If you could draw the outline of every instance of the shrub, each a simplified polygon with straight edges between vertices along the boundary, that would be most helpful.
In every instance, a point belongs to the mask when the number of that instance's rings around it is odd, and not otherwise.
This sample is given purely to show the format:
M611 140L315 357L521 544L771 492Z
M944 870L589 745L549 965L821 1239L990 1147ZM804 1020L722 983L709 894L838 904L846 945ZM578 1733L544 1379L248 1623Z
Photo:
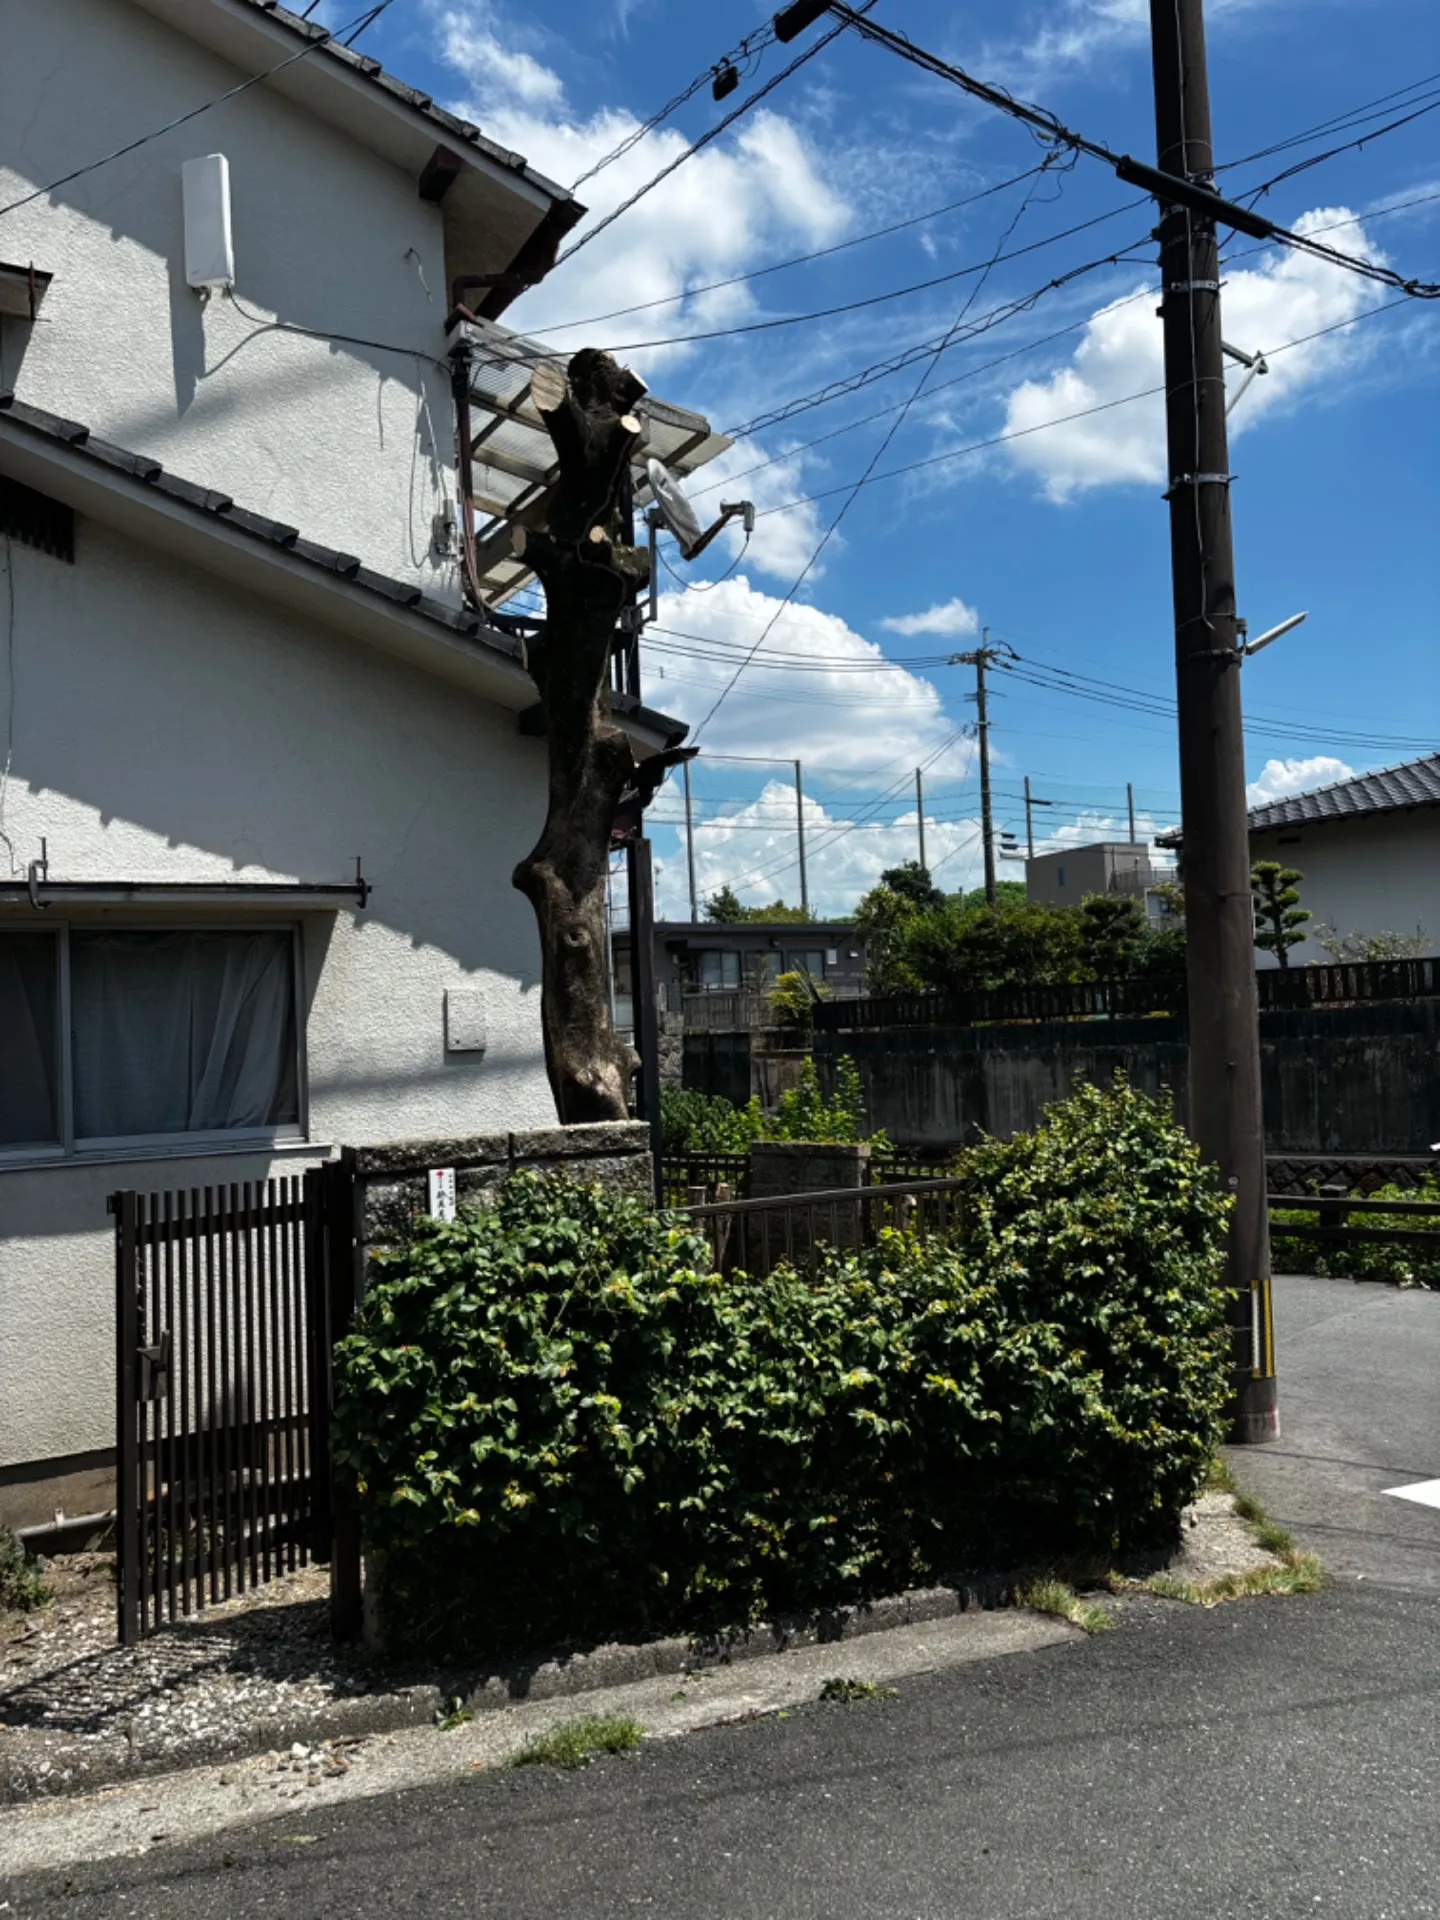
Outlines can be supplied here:
M360 1482L367 1547L378 1559L386 1624L394 1642L494 1652L568 1640L738 1626L775 1611L816 1609L1039 1551L1116 1550L1172 1532L1212 1457L1227 1383L1219 1243L1225 1208L1165 1111L1120 1087L1055 1109L1045 1132L972 1155L964 1245L888 1233L859 1253L832 1250L811 1274L717 1277L702 1241L629 1199L524 1175L510 1182L492 1211L417 1222L408 1244L377 1259L358 1329L341 1345L336 1457Z
M842 1055L837 1063L835 1093L828 1101L822 1093L813 1060L805 1060L796 1086L781 1096L774 1115L766 1115L755 1097L741 1109L721 1097L671 1087L662 1089L663 1148L666 1155L712 1152L745 1152L755 1141L772 1140L856 1143L871 1137L882 1149L889 1146L883 1133L872 1136L867 1129L862 1080L852 1057Z
M1434 1247L1385 1243L1383 1237L1372 1242L1354 1242L1327 1249L1319 1242L1286 1237L1284 1225L1317 1225L1316 1213L1279 1210L1272 1214L1272 1264L1277 1271L1349 1278L1359 1281L1378 1281L1401 1286L1440 1289L1440 1242ZM1440 1221L1434 1214L1344 1214L1342 1223L1383 1234L1387 1231L1408 1230L1437 1231ZM1426 1175L1415 1188L1385 1185L1365 1197L1386 1200L1432 1203L1440 1201L1440 1182Z
M45 1606L51 1597L33 1560L28 1556L21 1540L9 1528L0 1526L0 1611L27 1612Z

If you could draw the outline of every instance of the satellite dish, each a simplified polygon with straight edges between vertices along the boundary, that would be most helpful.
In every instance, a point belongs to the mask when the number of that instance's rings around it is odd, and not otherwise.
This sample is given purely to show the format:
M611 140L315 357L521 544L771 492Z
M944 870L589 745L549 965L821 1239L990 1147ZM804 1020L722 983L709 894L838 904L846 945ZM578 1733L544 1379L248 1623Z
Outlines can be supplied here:
M694 511L677 481L658 459L651 457L647 462L647 473L655 504L665 525L678 542L683 557L689 559L701 547L702 530Z

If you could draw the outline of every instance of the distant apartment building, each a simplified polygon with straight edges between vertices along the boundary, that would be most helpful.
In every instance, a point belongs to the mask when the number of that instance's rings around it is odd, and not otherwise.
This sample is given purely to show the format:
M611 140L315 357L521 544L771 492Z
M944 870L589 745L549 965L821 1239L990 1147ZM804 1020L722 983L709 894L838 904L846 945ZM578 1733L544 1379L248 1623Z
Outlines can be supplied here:
M1167 909L1152 889L1175 878L1173 866L1157 863L1152 849L1147 843L1109 841L1069 847L1031 857L1025 864L1027 899L1032 903L1078 907L1088 895L1123 893L1142 899L1149 917L1160 918Z

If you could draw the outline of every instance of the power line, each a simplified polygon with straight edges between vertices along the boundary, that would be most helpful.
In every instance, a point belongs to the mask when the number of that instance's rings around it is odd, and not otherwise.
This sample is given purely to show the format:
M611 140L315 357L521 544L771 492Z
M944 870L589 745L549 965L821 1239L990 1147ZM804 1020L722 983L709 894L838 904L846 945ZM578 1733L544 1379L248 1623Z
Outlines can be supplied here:
M939 358L983 289L991 269L1002 258L1005 244L1023 218L1033 199L1038 181L1037 176L997 243L991 262L957 315L950 331L941 341L922 372L907 403L880 441L860 482L843 502L790 589L745 659L736 667L734 673L691 736L692 741L696 741L740 679L750 662L761 649L784 609L813 569L865 483L903 423L913 402L918 399Z
M895 31L866 18L840 0L832 0L827 9L862 38L882 46L926 72L943 79L1027 125L1055 145L1103 161L1125 182L1143 187L1162 204L1184 208L1259 239L1277 242L1398 290L1409 298L1440 299L1440 285L1416 280L1283 227L1221 197L1205 183L1167 174L1116 152L1067 126L1052 111L1018 100L1004 88L981 81Z
M763 509L759 517L765 517L833 497L853 487L875 484L976 452L1109 411L1166 392L1163 384L1043 422L944 451L904 466L865 476L859 482L848 482ZM1264 353L1265 359L1272 359L1282 353L1406 304L1402 297L1303 336Z
M0 208L0 218L160 138L277 74L339 37L323 29L312 29L316 37L303 48L259 74L250 77L228 90L132 141L76 169ZM348 46L388 9L394 0L378 0L376 4L338 33L351 35L344 43Z
M587 229L557 255L555 263L558 267L588 245L685 163L722 135L733 124L779 86L844 31L847 20L830 29L674 158L626 199ZM875 0L862 0L862 6L855 17L859 18L875 4Z
M985 189L928 211L814 251L714 282L686 288L676 293L576 321L548 323L546 335L600 324L619 318L700 297L714 291L723 290L796 267L813 263L878 239L885 238L977 203L1024 181L1041 171L1039 164Z

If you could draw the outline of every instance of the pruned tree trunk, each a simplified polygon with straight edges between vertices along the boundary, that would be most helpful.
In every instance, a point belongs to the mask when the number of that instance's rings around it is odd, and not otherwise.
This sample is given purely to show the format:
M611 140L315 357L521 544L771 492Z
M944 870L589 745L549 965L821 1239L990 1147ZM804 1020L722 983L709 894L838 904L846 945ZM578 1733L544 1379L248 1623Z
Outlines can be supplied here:
M545 421L558 457L559 478L545 531L516 528L514 542L545 588L546 631L532 646L528 665L546 717L549 766L548 812L540 840L512 877L535 909L542 951L542 1013L547 1070L562 1125L626 1119L634 1055L613 1032L608 993L606 891L611 830L622 796L637 774L630 742L610 717L610 662L619 615L649 578L648 554L627 544L619 507L621 488L642 429L630 409L645 390L640 379L602 352L586 349L572 358L567 377L543 363L532 380L531 397Z

